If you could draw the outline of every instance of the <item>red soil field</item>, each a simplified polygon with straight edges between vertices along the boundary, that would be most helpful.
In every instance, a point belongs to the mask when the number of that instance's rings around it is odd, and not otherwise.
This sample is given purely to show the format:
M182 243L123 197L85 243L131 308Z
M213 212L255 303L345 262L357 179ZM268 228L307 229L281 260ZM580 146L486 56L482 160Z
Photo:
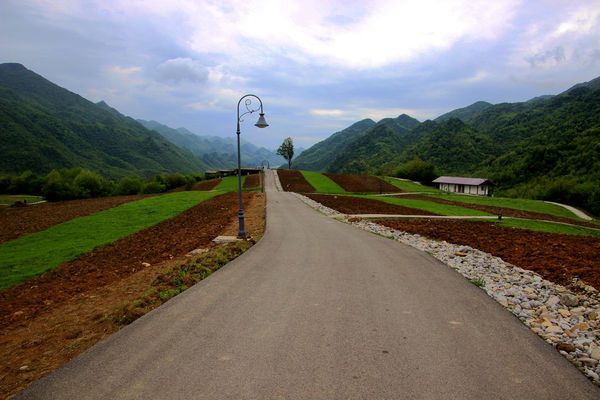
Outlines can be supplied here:
M328 207L345 214L388 214L411 215L438 215L423 210L415 209L382 202L377 200L358 198L346 196L311 194L306 194L306 196Z
M196 183L192 186L192 190L203 191L213 190L221 181L223 179L219 178L215 178L217 179L213 179L202 181Z
M260 178L259 174L252 174L245 177L243 188L251 189L254 188L259 188L260 186Z
M304 193L311 193L316 190L310 184L304 177L300 171L294 170L283 170L279 169L277 171L279 179L284 190L285 191Z
M139 200L148 196L132 195L134 196L120 196L89 199L65 201L53 203L44 203L17 208L7 207L0 208L0 244L25 235L45 230L53 226L75 218L92 214L132 201Z
M434 220L416 220L386 220L377 222L383 225L402 231L419 234L434 239L472 247L494 255L519 267L537 272L546 279L565 286L569 286L573 278L579 278L595 288L600 290L600 239L589 237L555 234L502 227L492 223L468 221Z
M326 173L325 175L331 179L348 192L363 193L385 193L389 192L394 193L403 192L400 189L374 176L366 175L353 175L331 174Z

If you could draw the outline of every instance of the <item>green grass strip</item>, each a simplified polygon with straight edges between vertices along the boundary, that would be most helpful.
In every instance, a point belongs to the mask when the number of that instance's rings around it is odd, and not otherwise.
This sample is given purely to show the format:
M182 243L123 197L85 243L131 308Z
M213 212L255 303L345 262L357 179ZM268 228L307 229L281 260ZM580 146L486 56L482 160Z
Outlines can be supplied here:
M321 193L347 193L344 189L331 179L323 174L318 172L308 171L301 171L305 179L314 187L316 192Z
M396 197L372 196L374 195L358 196L355 197L363 197L401 206L428 211L439 215L452 216L490 216L491 214L476 210L469 209L457 206L454 206L436 203L423 200L411 199L405 199L400 196Z
M450 194L438 194L433 196L442 199L466 203L515 209L520 210L541 213L555 216L579 219L577 216L570 211L560 206L543 202L539 200L510 198L473 196Z
M17 201L21 201L22 202L26 200L28 204L29 203L32 203L37 202L42 200L42 197L38 196L28 195L0 195L0 204L2 204L11 205Z
M233 176L229 176L222 178L222 181L216 186L214 190L228 192L237 192L238 190L238 179L237 175ZM244 184L246 176L242 176L242 187Z
M64 262L72 260L100 246L107 244L173 217L203 201L220 194L220 192L189 191L168 194L128 203L88 216L77 218L36 233L13 240L0 245L0 290L10 287L56 267Z
M380 178L404 191L411 192L418 192L437 193L441 193L438 189L431 187L415 183L411 181L407 181L396 179L391 177L384 176Z
M551 233L584 236L588 236L600 238L600 230L588 229L584 227L579 227L543 221L512 219L505 219L498 223L503 227L516 228Z

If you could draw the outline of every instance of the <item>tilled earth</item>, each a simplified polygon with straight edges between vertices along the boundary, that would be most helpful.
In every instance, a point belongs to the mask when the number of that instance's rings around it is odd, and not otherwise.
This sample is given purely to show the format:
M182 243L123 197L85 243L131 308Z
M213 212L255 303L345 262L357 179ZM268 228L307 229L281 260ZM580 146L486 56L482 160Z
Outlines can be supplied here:
M537 232L513 228L502 227L492 223L458 220L414 220L380 220L378 223L395 229L457 244L470 246L491 254L522 268L534 271L550 281L569 287L573 278L578 278L600 290L600 239L596 238Z
M411 215L437 215L426 211L387 203L376 200L346 196L315 194L304 194L308 197L328 207L345 214L388 214Z
M402 192L402 190L375 176L363 175L354 175L332 174L324 174L348 192L363 193L387 193L385 192L395 193Z
M133 196L122 196L77 200L64 201L55 203L44 203L32 205L17 208L7 207L0 208L0 244L25 235L45 230L53 226L75 218L92 214L129 202L139 200L148 196L131 195Z
M260 178L259 174L252 174L245 177L243 188L249 189L256 188L260 187Z
M3 361L0 370L0 398L7 396L74 357L106 336L120 328L109 316L126 302L138 298L171 263L180 262L186 253L198 248L213 248L212 239L230 229L237 218L237 193L228 193L208 200L169 220L97 249L46 274L0 293L0 357ZM257 226L248 226L250 232L262 230L264 198L255 193L245 193L244 198L249 225L256 221Z
M579 220L564 217L560 217L547 214L526 211L514 209L474 204L437 198L436 197L420 195L407 195L397 196L393 197L403 198L423 200L443 204L460 206L466 208L482 211L497 215L499 214L504 216L520 218L546 220L560 222L595 228L600 228L598 225L591 223Z
M192 190L205 191L212 190L223 180L220 178L215 178L217 179L213 179L202 181L196 183L192 186Z
M307 193L312 193L316 191L311 184L306 180L300 171L294 170L283 170L279 169L277 171L279 179L281 183L282 188L286 191L290 192Z

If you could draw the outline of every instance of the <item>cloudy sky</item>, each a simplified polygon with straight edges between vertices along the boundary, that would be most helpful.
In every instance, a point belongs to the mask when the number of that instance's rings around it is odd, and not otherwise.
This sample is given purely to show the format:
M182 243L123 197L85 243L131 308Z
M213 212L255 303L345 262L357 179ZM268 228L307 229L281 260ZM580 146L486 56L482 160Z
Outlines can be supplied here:
M286 136L294 137L297 145L306 147L363 118L380 119L406 113L423 121L482 99L493 103L521 101L543 94L556 94L574 84L600 76L600 0L370 0L234 1L166 0L0 0L0 62L18 62L58 84L93 101L104 100L123 113L136 118L153 119L173 127L184 127L203 135L234 136L237 100L246 93L255 93L262 98L270 128L260 130L254 127L254 115L243 123L242 134L246 140L274 149Z

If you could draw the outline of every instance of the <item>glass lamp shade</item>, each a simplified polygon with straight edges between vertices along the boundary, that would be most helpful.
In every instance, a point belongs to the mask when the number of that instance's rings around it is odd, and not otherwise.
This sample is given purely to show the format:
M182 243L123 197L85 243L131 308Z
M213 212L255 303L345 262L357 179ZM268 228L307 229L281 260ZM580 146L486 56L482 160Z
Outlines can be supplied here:
M255 126L259 128L264 128L269 126L269 125L266 121L264 115L264 113L260 113L259 116L259 118Z

